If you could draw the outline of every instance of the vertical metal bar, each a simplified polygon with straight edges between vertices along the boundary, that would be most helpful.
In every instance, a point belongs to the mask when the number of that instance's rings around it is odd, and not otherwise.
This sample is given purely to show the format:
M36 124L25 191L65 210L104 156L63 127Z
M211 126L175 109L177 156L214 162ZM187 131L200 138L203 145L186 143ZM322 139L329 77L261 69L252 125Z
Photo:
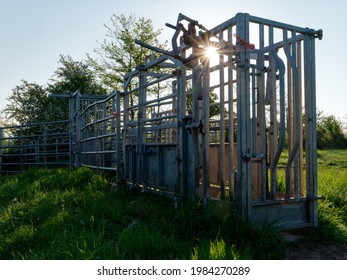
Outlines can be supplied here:
M291 34L291 38L292 42L291 43L293 60L295 63L297 74L297 76L295 82L295 87L298 91L295 96L295 101L299 104L295 104L298 111L296 113L295 126L296 130L295 131L295 135L298 140L298 149L295 156L294 163L294 178L293 193L295 198L298 198L298 194L299 172L298 174L299 154L300 146L302 145L300 142L301 137L300 136L302 133L300 124L301 122L301 111L302 109L300 95L300 77L298 68L296 43L296 32L292 30Z
M111 102L111 113L112 117L111 122L111 127L110 132L111 134L115 133L116 135L111 136L111 148L110 148L112 152L111 157L111 168L116 168L116 181L119 182L119 176L118 172L120 171L118 168L118 163L120 160L120 154L118 154L118 136L119 138L118 131L118 120L120 117L120 113L118 110L117 102L118 96L118 92L112 91L111 94L112 95Z
M236 203L236 209L245 216L251 216L251 200L250 159L250 103L249 66L249 60L247 55L246 48L243 44L237 44L237 63L238 61L237 70L237 128L237 164L238 168L237 177L237 185L236 187L240 189ZM240 13L236 15L237 19L236 32L244 41L249 41L249 15Z
M290 152L286 166L286 199L289 199L291 194L290 177L292 163L296 161L297 157L297 153L300 142L300 130L299 121L300 117L301 103L299 99L299 76L296 59L296 44L292 45L292 54L290 53L288 40L287 35L287 31L285 28L283 32L284 47L284 51L288 60L293 71L293 81L294 85L293 90L293 105L294 109L293 113L294 121L293 120L294 128L293 132L294 136L294 141L292 150ZM294 168L294 185L297 189L297 169ZM292 34L294 37L296 35Z
M129 145L128 142L129 133L128 132L129 112L129 93L127 93L127 80L124 80L124 89L123 87L124 93L124 109L123 107L124 113L124 124L123 145L123 149L124 157L123 161L124 175L124 179L131 179L129 175L130 175L130 155L132 152L128 150Z
M24 158L23 159L24 155L24 151L25 153L23 146L24 148L24 144L23 139L24 139L23 126L21 126L20 131L20 156L19 154L20 158L19 171L22 171Z
M251 68L251 85L252 83L251 92L251 97L252 101L251 106L251 111L252 115L251 122L251 137L252 135L251 144L251 153L253 157L256 153L256 142L257 144L256 137L256 70L254 66L252 67Z
M181 63L178 72L178 96L177 94L178 102L178 113L177 111L178 119L178 140L177 147L179 151L179 161L178 169L179 174L178 178L180 178L179 181L180 194L182 195L186 192L187 188L187 150L186 127L185 117L186 111L186 69L183 63ZM185 52L182 52L181 56L185 57Z
M146 71L140 71L139 78L139 105L138 124L139 122L138 133L138 142L137 149L138 161L137 165L138 175L138 181L139 183L143 182L144 185L147 186L147 173L145 169L145 149L146 137L144 128L144 124L146 120L146 109L145 105L146 99L146 82L147 78Z
M224 86L225 88L224 75L224 55L222 52L219 56L219 72L220 94L220 126L219 124L220 132L220 140L219 159L219 163L220 169L219 167L220 175L219 173L220 189L220 198L223 200L225 197L225 167L224 169L225 163L225 110L224 106L225 98L225 91ZM219 34L219 41L221 44L224 40L223 36L223 32L222 30Z
M81 139L80 135L81 131L81 114L80 110L81 104L81 95L79 91L76 96L77 97L76 100L76 163L75 161L76 167L80 167L81 165Z
M202 105L201 118L203 126L202 141L202 166L203 176L202 185L203 199L206 204L210 196L210 189L209 172L210 144L209 140L210 134L209 122L210 110L210 74L209 70L210 66L209 59L204 60L202 74L203 79L202 84L203 82L202 89Z
M45 168L47 165L47 126L45 123L43 126L43 136L42 134L43 140L43 164Z
M103 135L103 136L107 134L107 120L105 119L107 116L107 103L105 100L102 107L103 115L102 113L102 118L104 119L102 123L102 131L101 135ZM101 144L100 145L100 149L102 152L105 151L106 138L102 137L100 140ZM102 153L102 162L101 166L104 167L106 166L106 162L105 153Z
M116 105L116 111L117 115L116 122L116 168L117 180L120 181L124 178L124 176L122 168L121 161L124 160L124 153L122 156L121 152L122 148L121 121L121 93L117 91L113 100L113 103L115 99ZM124 137L123 140L124 142Z
M303 168L304 170L303 163L303 153L304 155L303 146L303 116L302 109L300 109L300 135L299 156L299 188L297 196L294 198L298 198L299 194L301 196L305 195L303 194L304 180L304 175ZM297 41L297 64L299 76L299 82L298 80L299 86L299 96L300 104L301 102L300 108L302 108L302 99L303 101L302 94L302 44L300 40L298 43Z
M199 101L201 98L201 68L197 59L193 62L192 73L192 124L197 124L200 122ZM195 193L195 191L199 186L200 178L200 166L199 155L200 147L199 134L199 130L195 128L192 128L192 138L193 160L192 162L193 166L193 170L194 170L192 175L193 179L193 184L192 189L189 190L189 193L192 197ZM193 47L193 56L198 52L197 48Z
M74 160L73 149L73 137L74 119L74 108L73 104L74 100L73 97L70 97L69 100L69 164L70 169L72 169Z
M287 123L288 143L288 158L289 156L291 151L293 147L293 126L294 128L293 121L293 104L294 106L293 99L293 77L292 73L293 71L291 67L290 68L290 63L288 59L287 60L287 87L288 91L287 95L289 96L287 97L288 103L288 111L287 116L288 120ZM287 179L290 186L293 186L293 174L292 169Z
M99 162L98 145L97 141L98 131L98 122L97 124L98 116L97 103L92 104L94 105L94 111L94 149L95 159L95 163L94 163L97 168L99 166Z
M257 142L258 147L257 148L261 156L261 175L258 177L261 181L261 200L265 202L267 195L267 177L266 156L265 158L266 152L266 125L265 102L265 79L264 70L259 70L257 79L258 95L258 100L257 117L258 121L257 126L258 128L257 133L258 137ZM264 25L262 22L259 26L259 52L258 65L259 69L265 69L265 64L264 59L265 61L264 48Z
M233 36L232 28L231 25L228 29L228 70L228 106L229 110L228 119L228 139L229 143L228 148L228 166L229 166L228 170L229 192L229 200L232 201L235 199L234 172L235 168L234 153L237 151L234 151L234 86L233 77L234 75L233 50L232 40Z
M316 69L315 60L315 40L314 36L310 36L311 46L311 53L310 51L311 59L311 80L312 86L311 90L312 90L311 94L312 118L312 147L313 151L312 166L312 188L311 195L312 199L311 204L311 220L313 226L318 226L318 203L316 199L318 194L317 185L317 155L316 150L317 152L317 144L316 121L316 72L315 67Z
M315 47L314 36L311 34L305 34L304 41L305 78L305 96L306 118L306 128L307 137L306 146L306 163L307 197L309 201L309 208L310 222L312 226L318 226L318 219L317 200L315 199L317 195L317 160L316 149L317 145L316 138L316 98L315 75Z
M278 128L277 117L277 109L276 86L276 65L275 60L273 55L275 51L270 51L270 60L269 64L270 72L268 75L267 94L267 101L270 106L270 120L269 143L269 160L272 166L273 160L274 162L275 153L277 149ZM271 166L270 173L270 186L271 198L275 201L277 194L276 190L277 188L277 169ZM273 49L274 39L274 33L273 26L269 26L269 44Z

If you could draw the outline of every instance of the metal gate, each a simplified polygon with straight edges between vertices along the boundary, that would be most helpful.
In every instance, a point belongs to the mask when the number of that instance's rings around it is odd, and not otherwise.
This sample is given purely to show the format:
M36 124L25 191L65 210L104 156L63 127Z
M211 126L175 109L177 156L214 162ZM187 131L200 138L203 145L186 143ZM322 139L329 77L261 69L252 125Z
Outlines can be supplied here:
M132 72L125 76L124 85L124 133L123 137L124 153L124 178L136 185L142 185L144 188L159 191L166 194L180 194L180 149L182 146L182 141L181 128L178 120L180 114L180 96L178 93L178 82L180 74L177 70L180 66L178 62L167 56L163 56L158 59L153 57L149 57L145 65ZM161 73L155 70L161 67Z

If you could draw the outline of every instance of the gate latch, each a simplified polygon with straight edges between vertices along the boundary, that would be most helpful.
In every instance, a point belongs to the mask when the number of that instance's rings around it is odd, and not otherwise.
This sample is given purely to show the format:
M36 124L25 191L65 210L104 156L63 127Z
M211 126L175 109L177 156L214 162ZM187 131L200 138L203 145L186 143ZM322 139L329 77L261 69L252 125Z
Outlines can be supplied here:
M204 129L204 126L202 122L202 121L201 119L199 123L191 123L191 124L186 126L186 130L187 128L190 132L191 134L193 130L195 130L199 129L199 131L202 135L203 134L205 133L203 127Z

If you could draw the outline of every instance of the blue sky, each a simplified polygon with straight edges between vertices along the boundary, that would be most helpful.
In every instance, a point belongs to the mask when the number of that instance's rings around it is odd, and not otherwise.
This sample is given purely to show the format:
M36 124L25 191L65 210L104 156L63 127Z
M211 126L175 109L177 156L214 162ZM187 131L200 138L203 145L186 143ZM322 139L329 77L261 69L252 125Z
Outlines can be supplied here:
M323 29L324 33L323 41L316 41L317 95L317 102L318 108L328 114L332 114L347 122L347 109L347 72L346 68L347 56L346 48L347 44L347 33L344 22L347 10L347 2L339 0L321 1L302 1L296 0L286 1L264 0L212 0L208 1L180 0L67 0L0 0L0 109L4 108L12 89L17 85L21 84L22 79L40 84L45 85L57 67L60 54L71 55L74 60L80 60L86 57L86 53L91 53L105 37L106 31L104 24L109 24L112 14L134 14L138 17L143 17L152 19L154 26L163 30L162 39L170 40L173 31L165 27L166 22L175 23L179 12L197 20L205 26L211 28L234 16L239 12L246 12L253 15L299 26L317 29Z

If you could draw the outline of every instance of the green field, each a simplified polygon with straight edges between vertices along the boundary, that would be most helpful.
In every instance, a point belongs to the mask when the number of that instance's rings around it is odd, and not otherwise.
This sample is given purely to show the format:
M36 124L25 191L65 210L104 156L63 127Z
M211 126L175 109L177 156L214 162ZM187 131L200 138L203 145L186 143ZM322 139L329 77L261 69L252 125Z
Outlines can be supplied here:
M229 204L211 205L207 208L198 202L183 200L181 206L175 209L172 200L131 190L126 186L111 187L112 178L94 173L87 169L83 168L73 171L60 169L56 170L30 170L19 175L10 177L0 177L0 259L281 259L286 257L286 242L273 225L265 225L257 227L233 214ZM319 202L319 227L310 231L310 242L347 246L347 151L318 151L319 175L318 182L320 195L324 195L326 199Z

